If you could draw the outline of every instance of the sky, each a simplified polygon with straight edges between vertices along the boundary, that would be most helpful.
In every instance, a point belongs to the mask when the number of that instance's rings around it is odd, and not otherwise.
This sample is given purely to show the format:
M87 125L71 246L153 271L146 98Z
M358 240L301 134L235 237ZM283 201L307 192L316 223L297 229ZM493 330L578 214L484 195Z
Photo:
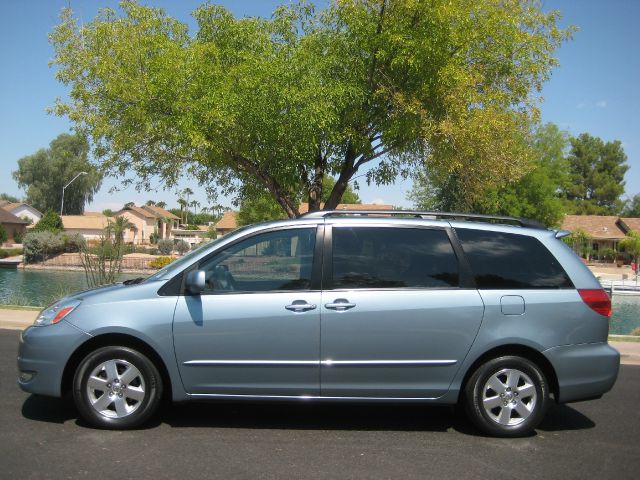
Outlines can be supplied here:
M542 3L545 10L558 9L564 14L560 25L576 25L580 30L556 53L560 63L543 89L542 121L555 123L574 136L585 132L608 141L620 139L627 154L630 168L626 175L626 195L631 196L640 193L640 92L640 56L637 50L640 45L640 29L636 28L640 14L640 0L547 0ZM0 18L0 148L0 191L20 197L24 195L11 176L19 159L47 146L60 133L72 131L69 120L48 114L45 109L52 105L57 97L64 98L68 90L54 79L54 71L47 65L54 54L46 36L57 22L61 8L71 6L81 21L87 22L94 17L99 7L117 7L117 2L110 0L0 0L2 11ZM149 199L166 201L169 206L175 206L176 191L136 192L133 187L112 193L110 188L119 184L118 179L107 178L87 210L119 209L127 202L143 203ZM389 186L360 185L359 195L364 202L387 203L410 208L412 203L406 198L412 182L406 179ZM214 1L223 4L239 16L268 16L282 0ZM204 0L147 0L140 3L163 7L170 15L193 25L190 13ZM212 203L192 179L184 179L179 188L191 187L195 192L194 198L204 206ZM231 207L231 200L220 196L217 202Z

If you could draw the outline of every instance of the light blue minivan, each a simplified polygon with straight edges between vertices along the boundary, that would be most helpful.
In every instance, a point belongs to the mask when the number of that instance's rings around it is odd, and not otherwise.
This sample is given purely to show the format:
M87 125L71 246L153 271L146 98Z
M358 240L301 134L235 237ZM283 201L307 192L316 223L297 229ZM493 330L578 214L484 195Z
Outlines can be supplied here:
M529 219L446 213L394 211L321 211L297 219L247 226L197 249L149 277L89 290L66 297L44 310L33 325L22 332L18 355L19 385L24 391L58 397L71 392L81 417L96 427L117 429L134 428L148 421L164 398L176 401L223 399L385 402L463 405L471 420L486 434L515 437L532 431L542 419L549 401L566 402L598 398L613 387L619 368L619 353L607 344L610 300L590 271L560 238L568 232L549 230Z

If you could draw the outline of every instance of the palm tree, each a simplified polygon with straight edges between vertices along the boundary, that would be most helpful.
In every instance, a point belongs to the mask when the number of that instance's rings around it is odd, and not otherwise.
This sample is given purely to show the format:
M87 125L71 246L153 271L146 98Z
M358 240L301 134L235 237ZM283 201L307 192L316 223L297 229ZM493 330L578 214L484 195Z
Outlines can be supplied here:
M110 221L107 226L106 229L108 236L113 235L116 243L123 243L124 235L127 230L137 231L137 227L126 217L121 215L121 216L116 217L114 221Z
M189 197L195 193L188 187L183 190L182 194L187 197L186 198L186 205L185 203L186 209L185 220L184 224L188 224L188 212L189 214L188 208L190 205L189 201Z
M180 216L181 223L185 223L184 220L183 213L185 208L187 204L186 200L182 199L184 198L179 198L177 201L178 205L179 203L181 213Z
M201 206L200 202L199 202L196 200L195 200L191 202L190 203L189 205L194 208L194 215L197 215L197 208Z

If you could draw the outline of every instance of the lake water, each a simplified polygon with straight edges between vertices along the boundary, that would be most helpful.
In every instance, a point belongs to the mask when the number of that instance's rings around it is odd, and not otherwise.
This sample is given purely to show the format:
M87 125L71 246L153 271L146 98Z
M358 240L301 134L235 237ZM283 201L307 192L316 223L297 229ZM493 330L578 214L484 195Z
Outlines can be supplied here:
M44 306L69 293L87 288L87 284L84 272L77 271L29 270L0 268L0 304L11 304ZM613 295L613 312L610 325L610 334L628 334L635 328L640 327L640 296L625 296ZM134 274L123 274L120 280L142 276Z

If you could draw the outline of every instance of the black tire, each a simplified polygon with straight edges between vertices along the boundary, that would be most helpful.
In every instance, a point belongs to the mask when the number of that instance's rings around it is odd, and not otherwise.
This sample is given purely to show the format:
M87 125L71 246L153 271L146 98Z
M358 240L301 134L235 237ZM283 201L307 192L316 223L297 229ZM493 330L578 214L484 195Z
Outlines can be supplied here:
M489 360L477 368L465 385L462 401L469 419L485 434L501 437L517 437L529 434L536 428L545 415L549 400L549 386L544 374L536 364L525 358L517 356L503 356ZM507 378L517 379L518 386L513 388L508 385ZM500 384L505 388L498 392ZM496 385L495 391L490 385Z
M115 346L107 346L98 349L87 355L78 366L73 381L73 393L74 401L81 417L92 426L103 429L130 429L138 427L148 421L157 410L161 402L163 389L162 380L157 368L145 355L129 347ZM116 369L115 382L108 376L107 369L112 373ZM136 375L127 386L125 382L131 375ZM114 399L109 405L99 411L110 399ZM102 403L103 395L108 395ZM90 376L92 383L89 387Z

